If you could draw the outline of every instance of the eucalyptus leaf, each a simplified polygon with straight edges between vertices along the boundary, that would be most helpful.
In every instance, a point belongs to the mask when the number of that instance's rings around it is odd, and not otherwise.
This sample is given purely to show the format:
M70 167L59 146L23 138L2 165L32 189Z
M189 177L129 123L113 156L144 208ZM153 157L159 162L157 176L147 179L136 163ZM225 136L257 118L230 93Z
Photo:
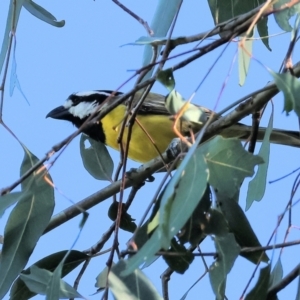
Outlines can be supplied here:
M270 265L267 265L267 266L261 269L260 272L259 277L255 286L250 292L246 295L245 300L253 300L266 299L267 295L270 277Z
M20 277L25 283L31 291L37 294L45 295L48 287L49 282L54 274L47 270L38 268L37 266L33 265L30 269L30 274L21 274ZM74 288L67 283L60 279L59 282L60 289L58 294L55 294L56 298L52 297L45 299L57 299L80 298L85 298L79 294Z
M161 300L163 299L159 294L149 279L144 275L142 271L138 270L129 275L124 275L124 271L126 267L126 263L121 259L118 263L113 266L109 274L108 278L109 286L116 300Z
M2 298L7 292L12 283L25 266L37 242L47 226L50 220L54 207L54 193L53 188L48 182L52 181L50 175L45 171L35 172L22 182L22 194L17 204L12 211L9 217L4 230L5 237L0 258L0 298ZM31 168L37 164L39 160L22 144L25 154L21 167L21 176Z
M96 141L84 134L82 134L80 140L80 151L83 163L85 168L95 179L111 181L112 180L112 176L114 165L112 160L106 147L103 143ZM86 147L86 141L89 141L90 146Z
M88 258L88 256L82 252L76 250L72 250L69 254L64 262L62 270L62 278L68 274ZM33 297L37 294L31 291L26 285L23 280L22 281L19 276L14 283L10 291L10 300L26 300ZM53 272L61 262L67 253L69 251L65 250L66 251L61 251L50 255L34 263L33 265L38 267L38 268L47 270ZM22 274L30 274L30 267L22 272Z
M267 173L269 164L270 148L270 137L272 132L273 124L273 111L269 120L268 126L266 129L264 137L258 155L264 160L264 164L260 164L257 171L255 176L250 182L248 188L246 202L246 210L248 210L254 201L260 201L263 197L265 192L266 186Z

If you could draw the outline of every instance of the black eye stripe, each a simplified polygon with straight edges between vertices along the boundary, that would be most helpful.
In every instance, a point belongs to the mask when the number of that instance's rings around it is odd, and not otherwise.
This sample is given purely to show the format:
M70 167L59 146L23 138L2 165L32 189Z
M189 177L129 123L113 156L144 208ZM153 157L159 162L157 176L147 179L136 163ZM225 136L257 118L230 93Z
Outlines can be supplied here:
M73 103L72 107L77 105L81 102L92 102L97 101L99 105L100 104L103 103L112 92L113 91L105 90L98 90L100 91L95 91L95 93L93 93L86 95L78 95L75 93L70 95L68 99L70 99ZM118 92L114 95L117 96L122 94L124 93Z

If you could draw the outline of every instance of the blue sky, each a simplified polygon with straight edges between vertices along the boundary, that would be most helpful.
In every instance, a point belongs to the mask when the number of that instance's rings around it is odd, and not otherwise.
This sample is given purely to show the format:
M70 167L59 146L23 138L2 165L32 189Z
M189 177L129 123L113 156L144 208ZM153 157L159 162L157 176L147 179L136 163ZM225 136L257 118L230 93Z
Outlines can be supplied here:
M66 25L62 28L53 27L37 19L24 9L21 14L17 31L17 47L16 51L17 73L22 89L30 104L29 106L19 91L15 91L12 97L9 96L9 79L6 87L3 117L6 124L29 149L38 157L42 157L52 146L74 131L71 124L50 119L45 119L46 114L55 107L62 104L71 92L95 89L115 89L132 74L129 70L137 69L141 66L143 46L121 46L134 41L146 34L144 28L111 1L73 1L67 0L58 2L46 1L38 3L54 14L58 20L65 19ZM55 214L71 205L68 199L76 202L106 186L106 182L97 181L88 174L83 167L79 152L79 140L77 137L67 148L51 170L51 175L56 186L66 197L56 191L56 201ZM254 204L246 214L262 245L266 244L288 200L295 175L289 178L267 186L267 191L263 201ZM236 63L229 81L217 107L217 111L254 90L264 87L272 78L262 66L252 60L246 83L242 88L238 86L238 67ZM210 108L215 106L222 84L225 79L237 49L237 43L232 42L195 97L194 102ZM183 4L173 36L190 35L208 30L213 27L213 21L207 4L193 1ZM80 218L77 217L41 238L30 260L29 265L43 257L57 251L69 249L77 235ZM5 187L15 181L19 175L19 169L23 156L23 150L9 133L1 126L0 131L1 154L0 159L0 188ZM188 99L222 50L218 49L175 73L177 90ZM89 248L98 240L111 223L107 216L107 210L112 201L107 200L89 211L89 218L74 249L83 250ZM279 69L290 39L290 33L270 38L271 53L258 39L254 44L253 55L262 63L275 71ZM299 167L298 156L298 149L272 145L268 180L273 180L290 172ZM229 299L237 299L241 294L255 267L242 258L239 258L228 278L227 293ZM200 258L196 258L192 266L184 276L174 275L170 282L170 299L179 299L186 291L205 271ZM94 284L96 277L104 268L107 257L94 258L79 286L79 291L89 299L98 299L99 295L89 296L95 292ZM155 175L155 183L147 183L138 196L129 213L138 220L150 200L163 175ZM298 130L298 120L293 112L288 118L282 111L284 97L280 94L274 98L275 114L274 127ZM150 23L158 1L142 1L122 1L132 10ZM205 299L214 299L207 276L190 292L189 299L194 299L200 295ZM165 264L160 260L144 271L161 293L160 275L166 268ZM295 254L298 247L284 249L282 257L285 274L291 270L298 261ZM0 3L0 38L3 34L8 4ZM280 294L282 299L295 298L296 288L295 282L287 290ZM272 16L268 19L270 34L281 33ZM240 204L244 209L248 179L244 184L241 193ZM120 249L125 249L129 234L121 232ZM203 244L202 251L214 251L213 245L209 238ZM292 229L288 241L299 239L299 229ZM159 84L155 84L152 91L165 94L166 90ZM277 242L283 242L284 225L277 235ZM78 271L67 277L66 281L72 285ZM119 158L117 151L110 151L116 166ZM8 212L0 222L0 229L2 234ZM128 91L134 85L133 80L121 90ZM299 214L299 206L295 206L293 216ZM178 53L190 47L182 47L174 53ZM265 117L261 123L266 125L269 117ZM129 167L139 166L135 162L130 162ZM274 263L279 253L274 253ZM294 61L298 61L299 57L295 56ZM295 217L293 224L298 225ZM245 122L251 122L249 117Z

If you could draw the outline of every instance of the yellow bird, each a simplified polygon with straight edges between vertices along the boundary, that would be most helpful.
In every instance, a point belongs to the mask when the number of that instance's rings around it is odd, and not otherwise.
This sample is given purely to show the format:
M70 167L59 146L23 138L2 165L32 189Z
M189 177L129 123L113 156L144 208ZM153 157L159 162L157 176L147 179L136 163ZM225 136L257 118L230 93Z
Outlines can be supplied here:
M170 112L164 96L154 93L149 93L146 98L137 114L135 123L133 124L128 157L135 161L143 163L148 161L158 156L158 152L163 153L176 135L173 128L174 124L174 120ZM56 108L49 112L46 117L65 120L72 122L78 129L91 114L100 109L101 104L111 95L113 91L105 90L95 90L91 91L74 93L70 95L63 105ZM83 132L92 138L103 143L119 151L119 145L117 140L122 123L127 110L128 101L119 105L109 113L96 123L85 130ZM199 108L200 114L200 122L191 122L184 118L177 122L177 130L184 136L189 136L191 131L196 132L200 130L203 123L203 113L206 120L212 112L212 111L204 107L191 104L191 107L195 107ZM300 147L299 132L276 129L273 129L270 139L272 143ZM237 123L223 130L220 134L224 137L235 137L244 140L248 139L251 133L252 127L239 123ZM261 127L258 133L258 140L262 140L266 129ZM132 108L137 103L141 96L141 92L137 92L134 98ZM115 101L121 97L122 93L118 92L108 101ZM127 142L127 128L123 137L123 143Z

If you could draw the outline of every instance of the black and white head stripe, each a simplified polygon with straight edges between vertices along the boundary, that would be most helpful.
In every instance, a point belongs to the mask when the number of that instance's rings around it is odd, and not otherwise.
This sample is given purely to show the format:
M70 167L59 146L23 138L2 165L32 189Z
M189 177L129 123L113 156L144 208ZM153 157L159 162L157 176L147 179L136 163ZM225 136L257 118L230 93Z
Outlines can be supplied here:
M100 104L101 104L111 95L113 91L105 90L95 90L93 91L78 92L70 95L66 101L63 106L66 109L68 109L69 113L78 118L83 119L87 117L96 111ZM116 96L121 95L122 93L118 92L113 95Z

